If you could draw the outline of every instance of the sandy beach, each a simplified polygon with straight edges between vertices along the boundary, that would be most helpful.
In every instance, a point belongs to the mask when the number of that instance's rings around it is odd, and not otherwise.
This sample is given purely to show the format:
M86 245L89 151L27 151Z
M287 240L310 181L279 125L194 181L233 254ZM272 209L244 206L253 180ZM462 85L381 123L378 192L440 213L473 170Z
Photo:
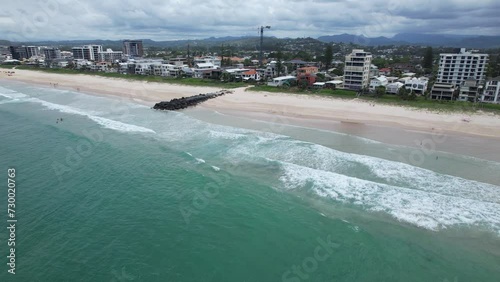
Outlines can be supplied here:
M391 140L396 134L395 139L404 139L397 136L398 129L408 132L427 134L445 134L453 136L472 138L479 138L489 147L497 144L500 137L500 116L489 113L466 114L462 113L439 113L380 104L375 104L355 99L350 100L304 95L245 91L245 88L234 89L234 94L227 95L210 100L204 103L200 107L228 115L266 121L331 130L340 130L349 133L388 142L384 138L384 128L391 131ZM85 75L66 75L24 70L15 70L15 74L8 77L4 71L0 71L0 80L12 80L83 92L88 94L114 96L151 106L157 102L187 96L218 91L221 88L187 86L162 83L152 83ZM413 136L410 141L390 142L397 144L401 143L415 146Z

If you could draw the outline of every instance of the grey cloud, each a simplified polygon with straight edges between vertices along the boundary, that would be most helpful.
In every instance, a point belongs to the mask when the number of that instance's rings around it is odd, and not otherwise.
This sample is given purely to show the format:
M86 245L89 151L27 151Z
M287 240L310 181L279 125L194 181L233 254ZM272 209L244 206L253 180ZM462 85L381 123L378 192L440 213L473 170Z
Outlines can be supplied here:
M413 32L471 34L499 35L500 17L500 2L487 0L470 1L466 0L415 0L410 2L397 0L356 1L352 0L292 0L263 1L259 0L211 0L127 1L111 0L107 1L87 0L26 0L3 3L0 24L0 39L18 39L30 40L53 39L118 39L135 37L165 40L224 36L257 35L256 29L261 25L271 25L272 29L266 34L281 37L312 36L345 33L363 34L370 36L390 36L399 32Z

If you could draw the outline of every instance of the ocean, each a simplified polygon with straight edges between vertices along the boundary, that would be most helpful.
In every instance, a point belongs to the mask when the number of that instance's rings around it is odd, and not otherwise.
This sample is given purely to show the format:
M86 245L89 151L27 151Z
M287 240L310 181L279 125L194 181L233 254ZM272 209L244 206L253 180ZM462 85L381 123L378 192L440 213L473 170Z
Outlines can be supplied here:
M3 187L0 194L1 225L0 248L3 259L0 269L0 281L286 281L500 281L500 162L431 150L387 144L343 133L231 117L215 112L196 108L179 112L162 112L125 100L88 95L73 91L2 81L0 88L0 164ZM9 273L9 240L7 171L10 167L15 169L16 193L15 274ZM436 137L432 142L446 142Z

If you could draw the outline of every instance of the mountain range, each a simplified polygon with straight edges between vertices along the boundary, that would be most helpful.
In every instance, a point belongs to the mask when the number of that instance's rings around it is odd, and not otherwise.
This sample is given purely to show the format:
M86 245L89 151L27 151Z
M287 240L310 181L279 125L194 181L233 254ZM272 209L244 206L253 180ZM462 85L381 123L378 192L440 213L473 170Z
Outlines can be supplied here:
M317 38L318 43L352 43L363 46L412 45L452 47L475 48L485 49L492 48L500 48L500 36L483 36L435 34L405 33L400 33L390 37L366 37L362 35L345 34L325 36ZM146 47L157 47L161 48L170 47L183 47L190 43L193 46L219 46L222 44L256 47L259 43L259 38L254 36L234 37L231 36L227 37L212 37L204 39L189 40L156 41L148 39L143 39L143 42ZM121 49L121 40L77 40L55 41L19 42L11 42L4 40L0 40L0 45L20 44L33 45L47 45L70 46L76 46L88 44L99 44L105 46L111 46ZM265 44L283 44L286 42L296 40L289 38L266 37Z
M352 43L367 46L396 45L419 45L432 46L453 47L476 48L500 48L500 36L483 36L459 35L437 34L404 33L400 33L390 38L386 37L366 37L362 35L343 34L337 35L319 37L318 40L329 43Z

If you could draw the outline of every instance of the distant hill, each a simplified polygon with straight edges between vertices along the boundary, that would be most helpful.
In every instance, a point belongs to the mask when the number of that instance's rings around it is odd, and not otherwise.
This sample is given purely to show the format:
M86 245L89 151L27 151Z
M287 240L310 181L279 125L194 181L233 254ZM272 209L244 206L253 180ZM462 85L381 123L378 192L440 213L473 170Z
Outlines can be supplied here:
M366 37L362 35L342 34L338 35L322 36L316 39L310 38L287 38L265 37L264 46L265 49L271 49L277 46L287 46L294 45L299 46L329 43L353 43L358 45L371 46L394 45L412 45L473 48L500 48L500 36L473 36L411 33L400 33L391 38L385 37ZM258 36L247 36L237 37L229 36L227 37L212 37L204 39L182 40L158 41L147 39L142 39L145 47L169 48L185 48L188 44L193 47L200 46L209 47L225 45L238 46L243 46L248 48L257 50L260 42ZM105 40L97 39L95 40L75 40L53 41L19 42L11 42L4 40L0 40L0 45L9 45L13 44L17 45L60 46L79 46L89 44L97 44L119 50L122 48L122 40Z
M476 36L458 35L436 34L404 33L400 33L391 38L383 37L377 37L371 38L360 35L343 34L339 35L323 36L319 37L318 40L329 43L333 42L338 43L353 43L368 46L393 45L424 45L450 47L481 48L496 48L500 47L500 36Z

